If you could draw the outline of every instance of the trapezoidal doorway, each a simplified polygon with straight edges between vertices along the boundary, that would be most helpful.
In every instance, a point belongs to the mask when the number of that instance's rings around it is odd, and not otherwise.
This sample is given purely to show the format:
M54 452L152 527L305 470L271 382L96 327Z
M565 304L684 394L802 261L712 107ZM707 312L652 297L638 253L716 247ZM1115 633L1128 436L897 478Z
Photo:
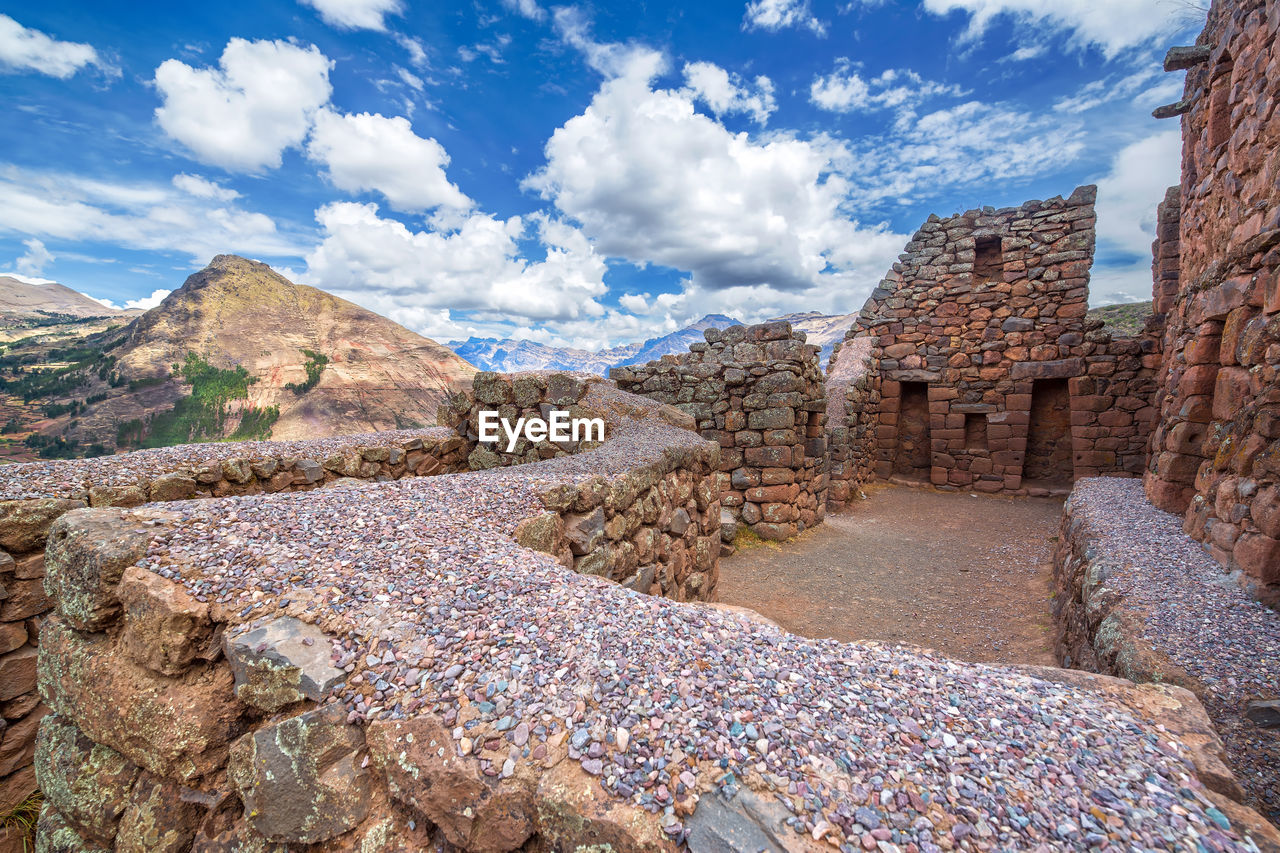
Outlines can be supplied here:
M897 446L894 461L894 474L904 477L928 482L931 466L931 454L927 382L901 382L897 436Z
M1073 463L1070 398L1068 381L1064 379L1046 379L1033 382L1032 403L1023 471L1023 486L1064 487L1073 483Z

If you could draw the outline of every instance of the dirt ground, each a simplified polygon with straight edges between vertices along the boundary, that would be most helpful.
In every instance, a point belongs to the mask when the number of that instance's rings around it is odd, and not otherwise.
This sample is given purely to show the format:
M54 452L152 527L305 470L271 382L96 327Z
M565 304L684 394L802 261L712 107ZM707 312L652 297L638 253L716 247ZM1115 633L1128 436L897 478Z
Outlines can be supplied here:
M760 543L721 560L718 600L756 610L798 634L844 641L866 639L910 643L968 661L1057 665L1052 653L1053 627L1050 598L1051 558L1063 501L1052 498L1008 498L951 493L899 486L879 486L865 490L868 497L786 544Z

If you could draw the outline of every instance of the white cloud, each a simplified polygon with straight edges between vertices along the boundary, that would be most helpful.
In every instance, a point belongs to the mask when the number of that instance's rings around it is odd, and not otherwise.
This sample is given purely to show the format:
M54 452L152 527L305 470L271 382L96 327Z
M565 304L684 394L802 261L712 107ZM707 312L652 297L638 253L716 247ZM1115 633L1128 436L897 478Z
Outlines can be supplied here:
M1025 61L1039 57L1045 54L1048 49L1046 45L1042 44L1033 44L1024 46L1018 48L1011 53L1001 58L999 62L1016 62Z
M421 328L422 317L439 315L440 310L485 310L538 321L602 316L604 310L595 299L605 293L605 262L579 230L541 215L503 220L480 212L463 217L454 229L413 231L399 221L379 216L377 205L342 202L322 206L316 214L325 237L307 256L306 281L367 305L378 300L398 322ZM545 260L532 262L524 260L521 243L532 231L546 248Z
M757 76L754 81L754 92L741 78L710 62L694 62L685 64L683 71L689 91L692 95L706 104L717 117L733 113L745 113L750 115L756 123L763 125L776 107L773 83L767 76Z
M22 241L27 251L16 260L16 269L27 276L36 277L42 273L45 267L53 261L54 257L47 249L41 240L34 238L30 238Z
M1151 244L1155 237L1157 205L1164 197L1167 188L1180 183L1181 131L1170 128L1134 142L1121 149L1113 160L1110 173L1098 182L1097 231L1100 249L1112 249L1134 260L1112 265L1095 264L1090 290L1099 293L1106 291L1108 295L1090 300L1094 304L1119 301L1119 295L1126 294L1136 300L1150 299L1152 290L1151 265Z
M155 82L164 103L156 111L157 122L167 134L188 148L197 159L233 171L255 172L280 166L283 150L301 145L315 112L328 101L332 90L328 75L333 63L313 45L305 48L283 41L248 41L233 37L224 50L217 68L197 69L171 58L156 69Z
M1032 114L1012 104L971 101L918 116L910 109L899 112L891 132L882 137L860 139L851 146L850 158L857 168L849 167L855 203L865 206L878 202L918 203L945 188L978 187L988 194L991 186L1058 170L1077 159L1084 149L1085 130L1078 121Z
M347 192L376 191L383 195L394 209L401 211L421 211L440 206L468 209L472 203L444 174L450 157L436 139L417 137L406 118L365 113L342 115L325 108L316 114L314 128L307 146L307 158L325 166L334 185Z
M305 4L315 8L325 22L337 28L350 30L367 29L382 31L386 29L385 16L402 14L403 8L401 0L299 0Z
M503 6L531 20L538 21L544 21L547 17L547 12L534 0L502 0Z
M919 74L909 70L888 69L870 80L863 78L846 57L837 58L835 71L826 76L816 76L810 86L810 99L816 106L833 112L846 112L890 108L913 107L925 99L942 95L960 96L964 91L958 86L924 80Z
M590 31L590 27L577 6L556 6L553 11L555 29L563 42L581 51L589 66L607 78L630 74L647 73L650 77L655 76L665 68L666 62L661 52L640 44L602 43L594 40Z
M844 210L850 183L835 162L847 155L842 146L824 137L808 140L778 133L755 142L745 133L732 133L717 121L694 110L691 91L655 90L651 87L654 68L646 54L635 52L630 66L603 84L586 110L555 131L545 148L547 164L526 181L526 186L541 193L565 215L577 221L599 252L640 264L655 263L692 273L691 287L710 293L738 287L764 287L779 303L830 290L853 305L877 281L906 239L883 226L863 227Z
M6 201L0 207L0 231L66 241L100 241L117 246L160 251L177 251L190 255L194 262L202 264L215 254L231 251L256 256L275 257L301 255L296 239L280 233L271 217L227 203L192 204L191 196L169 184L99 182L69 173L43 172L0 163L0 196Z
M621 307L633 313L647 313L649 306L645 296L637 294L623 294L618 300Z
M810 9L809 0L754 0L747 4L743 24L743 29L762 29L775 32L788 27L806 28L821 36L826 35L826 24L814 16Z
M56 283L54 280L41 277L29 276L16 271L0 271L0 276L12 278L27 284L35 285Z
M172 291L167 289L156 289L148 296L125 301L124 309L135 309L148 310L160 304Z
M59 41L40 31L25 27L7 15L0 14L0 69L14 72L33 71L62 79L69 78L86 66L93 65L104 66L101 58L96 50L89 44ZM105 68L111 73L115 69Z
M201 176L184 173L173 176L172 182L175 188L195 198L225 202L240 197L240 193Z
M971 16L965 38L978 39L996 18L1006 15L1028 32L1038 32L1047 27L1068 31L1073 44L1096 46L1109 59L1125 50L1172 34L1188 24L1186 7L1164 0L1034 0L923 0L923 8L939 16L959 11Z

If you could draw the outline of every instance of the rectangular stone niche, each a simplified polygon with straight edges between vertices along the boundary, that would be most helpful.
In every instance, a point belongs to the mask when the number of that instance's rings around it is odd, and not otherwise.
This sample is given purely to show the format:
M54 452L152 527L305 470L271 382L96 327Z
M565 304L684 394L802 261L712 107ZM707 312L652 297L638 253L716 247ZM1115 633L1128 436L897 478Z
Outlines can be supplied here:
M988 450L987 423L987 416L982 413L966 413L965 418L965 450L971 452Z
M978 282L997 281L1003 281L1004 263L1001 238L995 235L975 238L974 280Z
M1073 462L1071 426L1071 403L1067 379L1040 379L1033 382L1032 403L1023 470L1023 484L1029 486L1069 486L1073 480Z
M923 382L901 382L900 387L900 399L897 430L897 443L894 460L894 473L899 476L928 482L931 466L930 418L927 390L929 386Z

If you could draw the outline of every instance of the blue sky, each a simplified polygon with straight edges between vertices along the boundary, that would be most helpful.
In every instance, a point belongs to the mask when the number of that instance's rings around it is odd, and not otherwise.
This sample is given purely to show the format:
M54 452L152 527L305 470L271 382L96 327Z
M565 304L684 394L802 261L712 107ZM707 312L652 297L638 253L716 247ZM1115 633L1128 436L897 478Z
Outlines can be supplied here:
M283 0L216 4L0 3L0 270L57 281L116 304L150 305L221 251L265 260L294 280L323 287L439 340L506 335L591 348L664 333L712 311L754 320L792 311L855 312L927 215L1067 194L1079 183L1099 183L1099 243L1092 302L1150 297L1149 253L1155 205L1178 174L1178 126L1150 118L1150 109L1181 97L1182 74L1163 74L1159 62L1169 44L1189 43L1204 21L1193 0L792 0L556 5L534 0L426 4L412 0Z

